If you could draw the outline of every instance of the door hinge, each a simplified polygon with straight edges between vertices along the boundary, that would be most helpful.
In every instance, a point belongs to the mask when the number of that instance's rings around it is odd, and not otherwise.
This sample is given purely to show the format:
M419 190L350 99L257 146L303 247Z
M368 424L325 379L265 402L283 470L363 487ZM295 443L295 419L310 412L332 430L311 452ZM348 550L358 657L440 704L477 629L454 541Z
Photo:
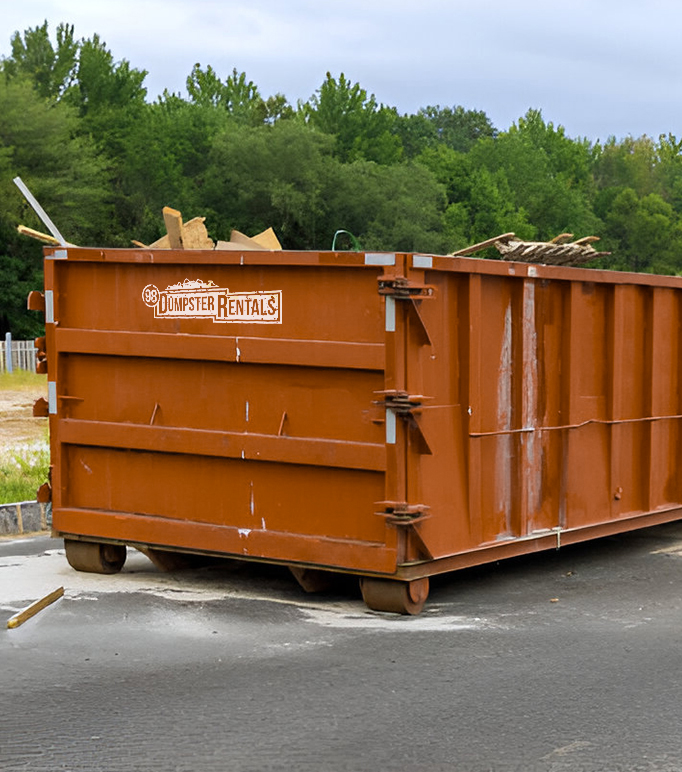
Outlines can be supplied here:
M432 451L422 428L418 422L417 418L423 408L423 402L433 398L422 395L411 395L404 391L394 390L374 392L384 398L373 403L386 409L386 444L395 444L397 439L396 430L396 417L403 419L411 431L412 440L416 440L416 448L419 453L426 455L432 455Z

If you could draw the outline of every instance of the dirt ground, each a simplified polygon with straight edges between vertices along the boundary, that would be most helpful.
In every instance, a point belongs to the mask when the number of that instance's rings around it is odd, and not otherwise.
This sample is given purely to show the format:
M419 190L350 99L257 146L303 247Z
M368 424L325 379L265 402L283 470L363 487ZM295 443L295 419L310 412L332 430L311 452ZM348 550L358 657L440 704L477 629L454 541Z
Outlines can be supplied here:
M47 397L47 384L43 387L35 387L18 390L0 390L0 451L23 443L44 440L48 418L33 418L32 411L34 401L40 397Z

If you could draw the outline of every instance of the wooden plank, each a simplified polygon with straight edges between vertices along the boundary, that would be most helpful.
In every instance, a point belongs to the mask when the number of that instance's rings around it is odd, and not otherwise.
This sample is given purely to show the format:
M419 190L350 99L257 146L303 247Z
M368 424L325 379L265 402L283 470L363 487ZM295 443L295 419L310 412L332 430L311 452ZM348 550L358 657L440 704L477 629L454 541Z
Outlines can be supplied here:
M168 234L166 234L148 246L149 249L170 249L170 240ZM139 247L139 243L135 245Z
M35 239L53 246L60 246L61 242L53 236L33 229L23 225L17 226L17 231L21 234Z
M163 207L163 216L169 239L169 244L171 249L183 249L182 230L182 216L180 212L170 207Z
M515 233L511 232L510 233L506 233L473 245L463 249L450 253L449 256L466 256L488 247L493 246L499 241L509 239L515 237Z
M182 231L182 244L185 249L206 249L210 250L214 249L214 244L212 240L209 236L205 224L205 217L197 217L184 224Z
M258 250L281 251L282 247L272 228L269 228L252 237L246 235L237 230L232 230L229 242L219 242L216 248L225 249L245 249Z
M257 242L264 248L270 250L281 250L282 247L273 230L271 227L252 237L253 241Z
M10 629L16 628L45 608L50 605L63 596L64 592L64 587L58 588L41 599L31 604L27 607L10 618L7 623L7 627Z

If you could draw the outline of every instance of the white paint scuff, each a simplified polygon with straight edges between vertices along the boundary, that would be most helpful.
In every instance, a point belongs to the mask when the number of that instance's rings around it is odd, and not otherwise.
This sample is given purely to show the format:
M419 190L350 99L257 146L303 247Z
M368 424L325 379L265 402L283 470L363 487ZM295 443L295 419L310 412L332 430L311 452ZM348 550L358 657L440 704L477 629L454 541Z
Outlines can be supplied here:
M506 310L498 376L497 413L497 431L509 431L512 427L513 403L512 405L513 371L512 352L513 348L512 327L512 308L510 302ZM506 533L499 536L511 535L512 464L513 444L513 437L509 434L502 434L497 437L496 445L495 496L497 512L504 512Z
M522 422L523 428L532 430L522 435L523 459L523 470L525 511L528 529L533 527L533 517L540 510L542 473L540 438L536 431L538 422L537 407L538 391L538 366L537 333L535 319L535 282L525 282L523 296L523 373Z

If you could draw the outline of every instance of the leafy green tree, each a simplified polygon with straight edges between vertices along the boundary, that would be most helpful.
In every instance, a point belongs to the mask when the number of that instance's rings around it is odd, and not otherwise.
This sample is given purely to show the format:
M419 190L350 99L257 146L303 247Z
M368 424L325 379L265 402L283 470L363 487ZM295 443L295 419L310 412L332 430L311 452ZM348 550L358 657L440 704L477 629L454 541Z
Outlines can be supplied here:
M362 158L384 164L398 163L402 155L402 143L396 132L398 116L395 109L378 104L374 95L369 95L358 83L352 84L342 72L338 80L327 73L326 80L314 95L304 104L300 105L300 113L307 124L321 132L336 136L335 153L339 159L346 162Z
M0 327L11 330L16 336L29 336L39 329L37 316L25 311L26 292L42 287L42 253L39 244L17 234L16 225L23 224L42 230L46 230L11 181L16 176L21 176L68 240L83 244L101 243L110 216L109 193L107 173L91 141L76 134L77 116L67 105L54 103L42 98L26 78L15 78L9 81L0 78L0 195L4 203L0 215L0 274L2 278L0 294Z
M433 147L426 147L414 161L428 168L438 181L445 186L448 202L457 203L468 200L471 194L473 166L471 156L455 150L444 144L439 144Z
M370 219L360 235L365 248L392 251L439 253L444 250L441 218L446 206L446 198L444 190L427 170L416 164L405 163L388 166L376 166L373 172L377 177L378 194L375 199L373 208L369 209Z
M501 169L493 173L483 167L473 172L471 192L468 204L471 220L469 238L471 243L476 243L507 232L515 232L521 239L531 240L536 237L536 227L529 223L527 214L523 208L517 208L513 201L513 196L505 174Z
M204 70L198 62L193 68L186 80L186 87L191 103L205 107L211 106L217 107L222 105L223 99L224 85L215 71L210 65Z
M500 133L496 139L482 139L469 151L473 167L484 167L493 172L503 171L508 182L513 204L517 210L523 209L529 222L537 229L537 237L543 240L551 238L562 232L590 235L600 232L602 225L592 210L594 187L591 172L593 153L588 140L572 140L566 136L563 127L555 128L552 123L545 123L539 111L531 110L507 131Z
M19 32L15 32L11 39L12 55L1 62L1 68L7 78L14 78L20 76L29 77L39 94L45 98L60 98L68 89L74 80L80 44L74 39L74 25L59 24L56 31L56 47L50 40L47 20L42 26L27 29L22 36Z
M672 206L661 198L658 194L652 193L640 198L632 188L624 188L616 197L606 219L606 232L609 246L614 250L614 266L623 269L638 271L649 271L659 273L675 273L682 270L682 225Z
M504 170L490 171L487 167L475 164L471 154L466 154L456 151L443 143L435 147L424 150L416 160L431 170L438 182L444 185L447 193L448 205L443 215L443 231L447 241L447 251L452 251L506 232L514 232L522 238L533 239L538 231L529 221L525 210L516 206L514 197Z
M487 138L491 139L496 136L496 130L484 111L468 110L461 106L448 107L442 108L437 105L420 109L417 115L423 115L434 126L439 141L457 151L466 152L470 150L479 139Z
M597 145L595 149L595 157L592 169L596 186L600 189L619 189L630 188L640 197L655 192L659 192L656 176L657 154L655 143L647 136L636 139L629 137L619 141L612 137L603 145Z
M309 130L296 121L280 121L273 126L249 127L231 125L215 137L201 188L201 199L211 232L215 237L227 239L232 228L251 234L272 226L285 246L291 248L312 248L317 241L317 221L324 209L323 187L326 173L326 161L330 158L332 139Z
M143 84L146 76L146 71L134 69L126 59L115 62L113 55L96 33L91 39L81 41L74 83L66 92L67 100L79 109L81 115L92 119L94 115L101 114L113 115L120 110L126 112L144 105L147 92Z
M122 176L120 181L121 199L127 210L122 215L127 226L120 239L134 238L150 244L163 233L163 222L160 215L163 206L170 205L186 213L205 214L201 207L207 204L200 194L205 172L210 163L211 146L216 135L225 129L230 119L225 111L209 105L192 104L175 95L166 93L154 103L146 106L131 125L125 140L121 162Z
M396 122L395 131L401 142L404 157L408 159L415 159L429 150L445 146L440 143L436 127L420 110L417 114L408 114L399 116Z
M678 140L674 134L661 135L656 146L657 163L656 168L656 175L658 183L658 191L673 207L678 214L682 213L682 139Z
M191 103L203 107L210 106L223 109L237 122L244 125L256 126L266 123L272 123L283 118L291 118L295 113L283 95L279 94L264 100L253 81L247 81L245 72L239 73L235 68L230 76L223 82L210 65L204 70L196 63L186 82L187 89Z
M64 94L62 100L74 108L79 116L77 133L94 141L101 161L107 168L106 180L110 187L110 199L113 205L113 214L101 238L104 244L126 246L130 244L131 234L136 233L137 212L126 196L126 163L130 141L147 110L145 80L146 72L132 67L127 60L116 61L104 42L96 33L91 39L81 40L74 82Z
M419 109L416 114L401 116L397 123L397 132L402 142L405 154L410 159L428 150L443 146L461 153L467 153L479 139L494 138L497 132L484 111L468 110L461 106L442 108L437 105Z
M427 169L417 164L405 163L388 166L362 160L346 164L337 162L329 168L330 175L323 193L326 210L324 224L319 228L323 246L330 244L336 229L343 228L354 234L365 249L442 253L445 246L442 228L442 217L447 203L444 189Z

